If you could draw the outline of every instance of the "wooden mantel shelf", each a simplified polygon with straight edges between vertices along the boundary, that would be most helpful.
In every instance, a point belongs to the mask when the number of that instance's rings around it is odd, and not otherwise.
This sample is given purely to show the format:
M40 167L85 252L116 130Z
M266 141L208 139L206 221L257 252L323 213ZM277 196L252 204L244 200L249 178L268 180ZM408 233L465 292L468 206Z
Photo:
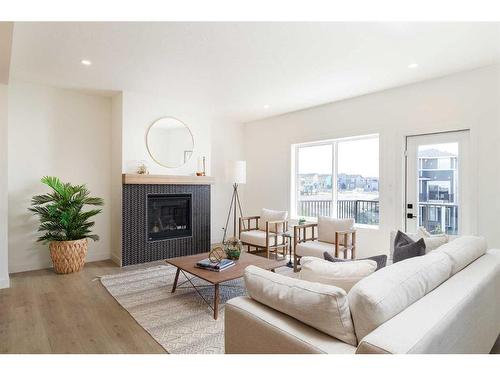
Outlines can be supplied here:
M209 185L215 183L215 178L207 176L187 176L165 175L151 175L129 174L122 174L122 184L161 184L184 185Z

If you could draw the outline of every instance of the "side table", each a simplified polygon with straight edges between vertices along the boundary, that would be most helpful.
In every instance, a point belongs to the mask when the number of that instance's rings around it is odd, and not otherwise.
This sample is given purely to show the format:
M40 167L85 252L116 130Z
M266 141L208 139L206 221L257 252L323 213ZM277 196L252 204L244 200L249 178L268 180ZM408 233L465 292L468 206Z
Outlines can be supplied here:
M288 242L289 250L288 252L289 256L289 260L286 266L290 268L293 268L293 261L292 263L293 256L292 252L294 251L293 246L294 232L292 231L288 231L281 234L284 238L288 238Z

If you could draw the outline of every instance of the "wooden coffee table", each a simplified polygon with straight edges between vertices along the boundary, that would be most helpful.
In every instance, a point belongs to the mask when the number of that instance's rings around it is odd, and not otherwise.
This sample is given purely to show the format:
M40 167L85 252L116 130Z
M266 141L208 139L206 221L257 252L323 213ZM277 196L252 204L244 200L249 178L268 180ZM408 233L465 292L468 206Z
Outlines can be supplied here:
M219 304L219 285L225 282L243 277L245 268L250 265L253 265L268 270L274 271L275 269L286 265L286 260L274 260L247 253L242 253L239 260L235 261L235 265L221 272L216 272L198 268L195 266L198 261L208 258L209 252L195 255L167 259L166 263L170 264L178 268L175 277L172 289L172 294L177 290L180 272L188 279L181 284L189 282L200 296L214 312L213 319L218 320ZM201 279L214 286L214 297L212 306L199 291L197 286L195 286L191 280L193 277ZM190 277L186 274L193 275Z

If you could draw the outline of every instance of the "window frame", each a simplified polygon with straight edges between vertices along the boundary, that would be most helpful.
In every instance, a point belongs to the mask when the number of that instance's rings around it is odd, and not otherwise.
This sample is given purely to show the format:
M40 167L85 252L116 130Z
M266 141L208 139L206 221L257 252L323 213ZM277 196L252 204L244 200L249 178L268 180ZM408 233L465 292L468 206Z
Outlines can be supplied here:
M380 149L380 133L371 134L323 140L307 142L297 143L291 145L291 170L290 193L290 217L293 221L303 217L308 221L316 222L317 218L298 215L299 181L299 150L302 148L327 145L332 145L332 208L331 217L337 217L338 193L338 147L339 143L359 140L363 140L376 138L379 142L379 151ZM378 228L380 224L380 216L378 224L363 224L355 223L356 227ZM378 171L379 207L380 209L380 161L379 159Z

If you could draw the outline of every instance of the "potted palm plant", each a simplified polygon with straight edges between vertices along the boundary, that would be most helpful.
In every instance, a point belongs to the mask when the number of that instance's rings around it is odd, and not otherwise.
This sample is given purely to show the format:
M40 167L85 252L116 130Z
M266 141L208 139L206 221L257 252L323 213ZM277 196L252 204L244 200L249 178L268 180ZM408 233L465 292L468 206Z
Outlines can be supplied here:
M52 191L46 194L34 196L32 200L32 206L28 209L40 218L39 232L46 232L37 240L40 242L49 243L50 254L55 272L63 274L77 272L83 268L88 248L88 239L99 240L99 236L90 232L95 223L89 219L100 213L102 209L83 210L84 206L101 206L105 203L101 198L90 197L90 193L85 185L73 185L61 182L60 178L47 176L42 178L41 182L50 187Z

